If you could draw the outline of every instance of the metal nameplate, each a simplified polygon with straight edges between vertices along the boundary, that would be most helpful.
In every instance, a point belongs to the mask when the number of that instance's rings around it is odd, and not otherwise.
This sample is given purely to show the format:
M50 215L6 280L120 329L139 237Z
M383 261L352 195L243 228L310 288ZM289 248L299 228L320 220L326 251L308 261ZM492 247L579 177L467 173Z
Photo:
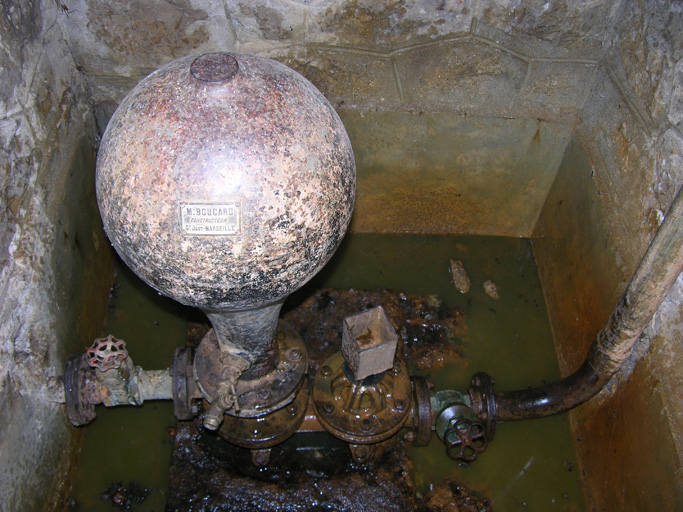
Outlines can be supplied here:
M240 206L238 202L217 203L186 203L184 202L180 204L181 216L181 228L184 233L194 235L232 235L239 234L241 229L240 225L241 217Z

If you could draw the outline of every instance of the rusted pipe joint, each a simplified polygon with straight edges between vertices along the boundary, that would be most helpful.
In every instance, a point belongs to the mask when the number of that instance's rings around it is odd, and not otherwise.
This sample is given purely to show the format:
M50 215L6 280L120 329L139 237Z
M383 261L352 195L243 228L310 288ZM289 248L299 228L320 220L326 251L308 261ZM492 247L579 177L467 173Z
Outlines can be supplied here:
M67 414L72 424L76 426L87 424L95 418L95 405L102 404L108 407L123 405L140 405L148 400L161 400L172 399L172 375L168 369L162 370L146 371L139 367L134 366L130 360L119 368L102 371L88 365L86 353L72 355L68 361L63 379L64 391L64 401L67 407Z
M495 393L493 387L496 381L486 373L481 372L473 375L468 393L472 409L478 419L484 423L486 431L486 435L489 440L493 439L495 432L496 423L498 418L498 408Z

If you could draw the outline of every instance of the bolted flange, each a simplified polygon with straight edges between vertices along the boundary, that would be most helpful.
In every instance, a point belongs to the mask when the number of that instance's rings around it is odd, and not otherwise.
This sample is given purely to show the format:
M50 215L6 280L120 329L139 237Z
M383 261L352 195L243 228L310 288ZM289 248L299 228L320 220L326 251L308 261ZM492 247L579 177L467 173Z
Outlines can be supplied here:
M299 335L287 324L281 321L278 326L276 360L271 371L264 375L249 378L248 373L243 374L237 381L235 388L235 406L225 411L227 415L243 418L257 418L278 410L294 400L307 370L307 358L305 346ZM193 369L195 381L203 397L211 403L217 400L225 366L225 362L229 360L230 355L221 351L215 332L212 328L199 345L194 358Z
M175 350L172 371L172 386L174 410L174 414L178 420L190 420L197 414L198 410L197 399L200 395L193 378L192 355L192 349L188 347L182 347Z
M236 445L254 450L266 449L282 442L294 434L304 418L309 397L309 389L304 381L292 402L277 410L254 418L248 418L225 415L221 426L218 430L220 437Z
M327 431L339 438L353 444L376 443L389 438L401 428L409 416L411 408L412 393L411 382L404 363L398 360L392 369L362 380L355 380L341 353L337 352L324 362L314 380L312 398L320 422Z

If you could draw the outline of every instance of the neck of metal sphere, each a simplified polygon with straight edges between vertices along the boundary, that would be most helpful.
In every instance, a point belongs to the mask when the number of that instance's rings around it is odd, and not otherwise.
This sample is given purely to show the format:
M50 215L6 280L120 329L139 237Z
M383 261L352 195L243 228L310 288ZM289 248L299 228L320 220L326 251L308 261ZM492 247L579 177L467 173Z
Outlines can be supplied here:
M277 335L279 314L284 300L272 304L251 310L239 311L205 311L215 331L221 351L244 358L254 367L260 367L269 364L277 353Z

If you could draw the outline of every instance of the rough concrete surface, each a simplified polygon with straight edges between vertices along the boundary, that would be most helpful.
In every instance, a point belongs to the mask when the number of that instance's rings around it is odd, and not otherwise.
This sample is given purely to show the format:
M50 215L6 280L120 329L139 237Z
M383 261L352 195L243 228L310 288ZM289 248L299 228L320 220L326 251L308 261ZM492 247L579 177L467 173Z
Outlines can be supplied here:
M588 1L533 5L520 2L455 2L389 1L385 2L320 0L302 1L217 2L210 0L196 0L113 3L69 0L61 11L62 24L71 35L71 50L78 65L88 77L95 102L105 123L122 97L147 73L173 59L202 51L229 50L257 53L282 60L312 80L333 104L372 109L445 109L473 115L516 117L539 117L569 122L576 118L586 98L596 63L607 45L600 39L612 30L607 22L616 16L618 3ZM522 32L536 23L546 24L542 39ZM602 23L586 21L600 15Z
M680 6L668 3L635 1L624 4L624 22L616 27L616 38L600 69L577 130L578 139L566 156L536 226L534 246L554 328L561 366L566 374L574 370L583 359L589 342L603 326L683 182L683 140L678 124L680 82L675 70L680 67L683 25ZM681 337L680 280L639 342L629 363L600 396L571 415L584 477L587 503L593 510L678 510L683 502L681 439L683 435L680 401L677 390L683 377L683 366L676 364L682 351L673 349ZM622 420L637 402L638 419Z
M102 321L108 284L102 271L111 257L94 212L92 176L88 174L87 161L89 155L91 173L94 160L94 126L90 119L87 91L67 48L64 35L57 21L60 14L55 2L4 2L0 8L0 83L0 157L4 171L0 177L0 190L4 199L0 202L0 411L4 419L0 427L0 500L2 510L50 510L58 505L57 495L66 491L66 479L78 436L65 420L62 407L50 403L41 391L47 377L61 373L65 354L94 334ZM103 263L98 274L100 283L87 283L88 268ZM82 301L92 297L91 309L82 309Z
M443 113L359 113L344 111L342 117L350 136L356 159L358 186L355 212L351 224L351 230L357 232L444 234L450 233L524 237L530 235L554 178L572 131L565 125L537 121L461 117Z

